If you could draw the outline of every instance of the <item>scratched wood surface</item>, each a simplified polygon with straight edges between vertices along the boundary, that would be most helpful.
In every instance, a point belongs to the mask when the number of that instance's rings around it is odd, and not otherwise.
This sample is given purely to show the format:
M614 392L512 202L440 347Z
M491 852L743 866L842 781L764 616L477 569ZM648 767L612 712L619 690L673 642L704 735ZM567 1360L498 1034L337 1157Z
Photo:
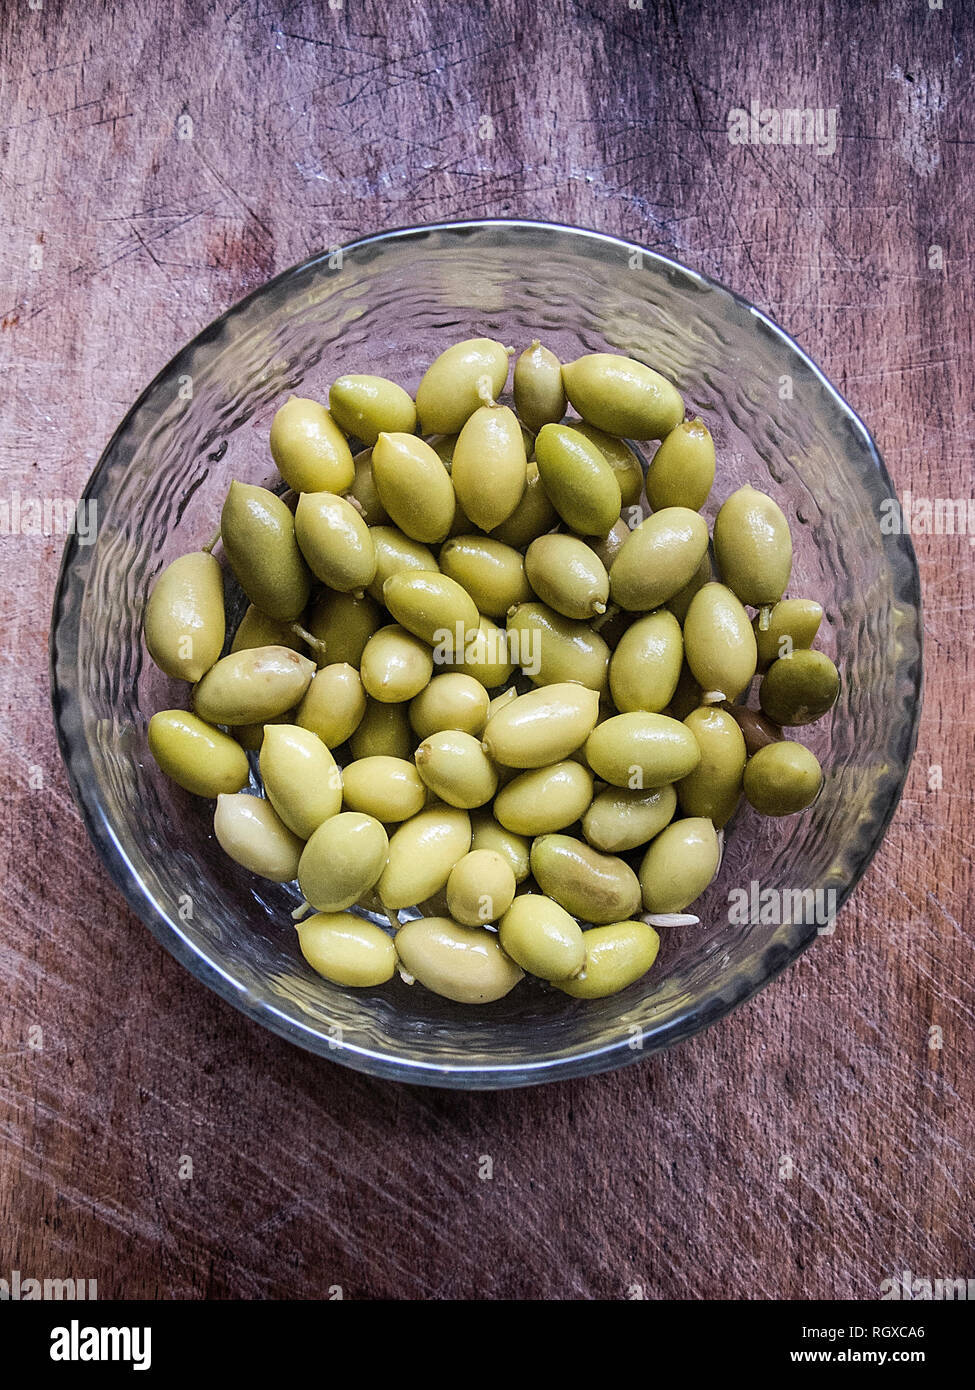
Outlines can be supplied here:
M888 837L836 930L745 1009L672 1053L616 1074L516 1093L460 1095L380 1084L310 1057L258 1029L191 979L127 910L90 849L60 767L47 701L46 639L60 537L0 536L2 636L0 1275L96 1278L100 1296L251 1297L538 1298L871 1298L888 1275L973 1276L973 706L971 694L974 553L965 536L917 538L926 603L926 701L917 758ZM508 214L571 221L635 239L715 275L772 314L814 355L871 425L898 485L923 497L973 494L973 21L962 3L699 5L644 0L442 3L156 0L125 4L11 0L2 9L0 362L3 366L2 495L76 497L119 417L170 355L231 302L312 251L372 230L449 217ZM836 110L835 151L729 142L728 112L751 103Z

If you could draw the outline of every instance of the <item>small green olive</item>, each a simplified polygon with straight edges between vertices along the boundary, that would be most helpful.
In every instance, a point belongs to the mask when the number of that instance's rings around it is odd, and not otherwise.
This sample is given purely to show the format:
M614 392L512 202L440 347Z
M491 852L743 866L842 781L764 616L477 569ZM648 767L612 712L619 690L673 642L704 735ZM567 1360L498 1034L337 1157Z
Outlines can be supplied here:
M713 580L711 557L706 549L700 563L688 583L669 599L666 602L665 606L676 618L683 627L692 600L699 590Z
M356 812L342 812L321 823L307 842L300 858L298 873L299 887L306 901L321 912L340 912L351 906L376 884L385 867L389 842L382 824L373 817Z
M510 866L517 884L524 882L530 874L530 842L528 838L509 831L499 824L490 811L475 811L471 816L472 835L471 850L491 850L502 856Z
M571 980L553 983L563 992L575 998L598 999L619 993L647 973L653 964L659 951L659 935L651 926L639 921L623 921L587 930L583 935L586 951L583 973Z
M645 712L628 712L606 719L595 727L586 742L585 753L590 766L597 777L615 786L638 790L646 790L672 783L687 775L700 761L700 750L692 732L678 721L662 714Z
M515 898L500 922L499 935L501 946L508 956L529 973L547 981L564 981L578 975L582 971L585 959L584 935L576 919L549 897L537 894L524 894Z
M525 557L525 571L531 587L542 601L557 612L570 619L586 620L605 611L609 593L609 579L605 568L590 546L578 537L554 533L537 538L529 545Z
M397 527L414 540L423 544L438 543L448 535L454 519L456 500L451 476L434 450L421 438L402 432L382 432L373 448L372 465L374 478L381 502Z
M397 956L393 940L377 926L349 912L328 912L309 916L297 925L300 949L307 963L326 980L345 987L360 988L374 987L385 983L395 975Z
M677 784L677 794L684 816L709 818L718 829L727 823L737 806L740 797L747 754L744 737L738 723L727 711L711 706L703 706L690 713L684 721L694 734L701 751L701 760L697 767Z
M483 928L463 926L446 917L429 917L409 921L397 933L395 944L403 968L424 987L441 996L465 1004L489 1003L504 997L523 977L523 972L502 950L497 935Z
M330 751L315 734L296 725L270 724L266 727L260 754L260 768L266 796L285 825L303 840L307 840L320 825L340 812L342 801L342 775Z
M742 603L762 608L778 603L788 583L792 565L792 541L787 519L772 498L749 485L739 489L724 502L715 519L713 540L716 559L723 580Z
M533 460L527 464L525 490L520 502L511 515L492 532L494 538L511 547L524 548L535 538L549 531L557 523L558 515L543 486L537 462Z
M296 537L303 556L316 577L329 587L340 592L361 592L373 581L377 563L375 547L370 530L357 510L342 497L325 491L301 494L295 514Z
M561 364L557 356L536 339L524 350L515 363L513 378L513 390L515 407L519 417L529 430L536 434L546 423L558 423L565 414L566 400L561 373Z
M343 795L346 808L369 815L385 824L402 822L419 813L427 802L427 789L412 761L393 757L378 755L348 762L343 770Z
M432 647L442 640L446 634L464 645L479 627L479 614L473 599L456 581L438 571L405 571L391 576L383 585L383 599L392 616L406 629Z
M480 682L469 676L455 672L446 672L433 678L424 690L419 693L410 704L409 719L417 738L421 740L444 730L456 730L477 736L482 734L487 720L490 703L488 693Z
M352 485L355 469L347 439L326 408L313 400L291 396L276 412L270 429L270 447L273 459L283 479L295 492L304 493L328 492L340 494Z
M682 721L694 710L703 704L703 693L700 686L689 669L685 658L674 694L666 711L672 718Z
M494 816L504 828L526 836L533 836L563 829L580 819L589 807L593 794L593 781L590 771L571 759L544 768L530 769L517 776L498 793L494 805Z
M606 853L619 854L647 843L672 820L677 804L677 795L672 785L667 785L651 790L628 789L609 786L597 794L582 820L583 834L593 847Z
M639 440L664 438L684 417L684 405L678 391L666 378L643 364L625 356L608 353L595 353L583 356L563 367L563 381L569 401L586 421L612 435Z
M608 573L621 549L631 533L626 521L621 518L616 523L605 538L588 537L586 541L602 564Z
M439 567L433 552L426 546L408 536L396 526L371 526L370 531L376 552L377 566L374 579L368 588L369 595L378 603L382 603L384 585L393 575L410 572L436 572Z
M496 851L483 849L470 851L454 865L446 884L446 899L450 916L464 926L482 926L496 921L507 912L514 898L516 886L514 873L508 861Z
M434 649L434 662L439 665L448 665L460 673L472 677L490 691L510 681L514 668L511 660L508 633L482 614L476 631L468 634L468 640L462 652L458 652L454 637L437 644Z
M361 760L373 756L387 756L404 759L411 759L414 741L408 718L408 706L404 704L387 704L367 698L366 710L357 728L350 737L349 746L353 759Z
M270 618L251 604L247 608L238 626L229 651L234 652L268 646L282 646L304 654L304 643L291 622Z
M478 739L462 731L446 730L431 735L419 745L414 756L418 772L432 792L448 805L467 810L483 805L493 797L498 785L498 774Z
M674 821L656 836L649 846L640 865L639 876L645 911L654 914L680 913L701 894L714 878L720 858L720 847L714 827L710 820L701 816Z
M370 375L344 375L334 382L329 393L329 409L333 418L347 434L355 436L368 446L374 445L380 432L399 432L412 433L416 427L416 410L413 400L402 387L382 377Z
M231 731L232 736L245 751L259 753L263 740L265 730L268 724L291 724L295 722L295 710L290 710L267 721L252 724L234 725Z
M510 650L525 674L539 687L574 681L600 693L607 691L610 650L601 636L593 630L590 623L569 619L540 603L519 604L509 615L506 626L511 641Z
M731 589L722 584L708 583L701 588L691 601L684 624L684 645L687 664L704 693L704 703L733 700L747 688L756 672L757 648L753 631L746 611Z
M484 733L484 744L490 756L496 761L510 767L521 768L543 767L564 760L585 742L596 723L599 710L598 693L573 682L563 682L538 688L514 699L489 718Z
M302 699L316 669L314 662L288 648L270 646L231 653L214 664L194 689L193 700L195 712L209 723L230 726L268 721L290 709Z
M758 651L758 670L763 673L777 659L791 654L794 650L810 648L818 632L823 615L823 610L820 604L812 600L800 598L781 599L768 613L768 626L763 629L761 625L761 613L752 620Z
M225 615L222 571L216 559L209 553L198 551L177 558L165 568L155 582L146 605L144 627L146 644L153 661L166 675L192 682L198 681L220 657L225 637Z
M537 436L535 447L536 460L543 485L554 507L570 529L584 535L605 538L619 518L621 507L620 487L614 470L597 447L577 431L562 425L550 424L544 426Z
M794 814L807 808L819 794L823 779L819 761L811 751L799 743L784 740L762 747L747 762L744 777L744 792L749 803L762 814L776 817Z
M355 476L347 494L348 498L356 505L367 525L371 526L386 525L391 520L380 499L372 468L372 448L367 448L354 456Z
M638 504L643 489L644 479L643 471L639 458L623 439L609 434L584 421L571 421L571 427L586 438L598 448L614 471L620 488L622 507L627 508Z
M345 663L358 668L366 642L385 622L385 614L372 597L324 589L308 611L307 628L317 640L324 644L325 651L319 658L318 665Z
M531 868L539 887L570 914L585 921L601 924L614 922L627 917L639 907L640 887L636 876L623 859L598 852L589 845L566 835L547 834L535 838L531 852Z
M633 530L623 545L610 570L610 590L614 602L631 611L649 611L660 606L679 592L692 580L709 546L707 524L697 512L681 507L672 507L654 513Z
M706 504L715 476L715 447L708 429L700 418L680 422L664 439L649 465L646 481L647 498L654 512L678 505L698 512Z
M303 841L284 824L269 801L260 797L237 793L218 795L214 818L214 833L218 842L230 858L257 875L275 882L288 882L296 878Z
M461 586L470 596L479 611L494 619L502 619L513 605L532 599L533 592L526 576L525 560L515 548L489 536L465 534L448 539L440 549L439 562L442 572Z
M366 710L366 694L358 671L349 663L334 663L322 667L313 678L296 711L295 724L316 734L328 748L335 748L347 741L359 726Z
M480 407L498 399L504 387L509 367L509 352L502 344L488 338L475 338L453 345L438 356L423 375L416 396L416 405L423 433L453 434L459 432L471 415Z
M471 823L466 811L443 805L427 808L402 823L390 839L387 863L377 886L378 894L386 909L393 911L426 901L445 887L451 870L471 848Z
M485 531L490 531L510 517L520 502L525 491L527 475L527 460L522 432L514 412L505 406L491 405L478 408L465 423L458 436L452 458L451 477L458 501L474 525Z
M148 746L153 757L163 772L181 787L197 796L216 798L220 793L238 793L249 779L249 766L245 752L234 739L194 715L183 710L163 710L153 715L148 724Z
M383 703L400 703L412 699L430 683L433 670L433 658L427 644L398 624L392 624L380 629L368 641L361 657L360 674L364 689L370 697Z
M830 658L820 651L799 648L773 662L762 680L759 692L761 707L766 716L780 726L797 726L814 722L827 713L837 699L840 684L838 671Z
M250 602L272 619L293 620L301 614L308 601L311 584L310 572L296 541L294 516L282 500L267 489L233 480L221 512L221 540L231 568Z
M672 613L662 609L636 620L624 633L614 651L610 662L609 679L613 701L620 713L635 711L660 712L668 706L677 686L683 659L683 641L679 623Z

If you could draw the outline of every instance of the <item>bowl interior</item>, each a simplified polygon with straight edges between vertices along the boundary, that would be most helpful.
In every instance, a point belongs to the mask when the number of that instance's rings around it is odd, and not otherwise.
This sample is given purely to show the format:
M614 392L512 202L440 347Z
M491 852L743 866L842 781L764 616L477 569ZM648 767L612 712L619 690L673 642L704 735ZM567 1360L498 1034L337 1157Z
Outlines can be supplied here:
M894 492L867 432L810 361L767 318L723 288L651 253L597 234L533 223L473 223L411 230L364 240L287 272L230 311L184 350L149 387L112 440L85 493L98 512L95 544L68 541L51 635L56 713L66 763L92 836L130 902L164 944L199 977L247 1013L300 1044L366 1071L441 1085L513 1085L622 1064L688 1035L751 994L813 939L829 909L838 909L869 862L900 795L919 716L920 642L917 573L909 539L880 532L881 503ZM690 414L702 413L717 442L718 475L706 516L745 481L771 492L792 523L796 559L789 593L817 597L826 611L818 644L834 658L843 677L840 699L827 719L801 733L827 770L824 791L810 812L775 822L741 809L728 828L722 870L697 909L701 925L669 929L651 976L612 999L581 1003L527 981L494 1006L466 1009L397 980L380 990L345 992L314 975L301 960L291 919L296 891L258 880L226 859L212 835L212 807L168 784L147 753L146 725L154 710L188 703L188 689L158 673L143 651L141 629L146 594L161 567L211 536L231 477L266 483L275 478L267 444L271 416L290 391L325 399L330 381L344 371L369 371L389 376L413 391L432 356L453 341L482 334L522 348L537 335L565 360L596 349L627 352L659 369L680 385Z

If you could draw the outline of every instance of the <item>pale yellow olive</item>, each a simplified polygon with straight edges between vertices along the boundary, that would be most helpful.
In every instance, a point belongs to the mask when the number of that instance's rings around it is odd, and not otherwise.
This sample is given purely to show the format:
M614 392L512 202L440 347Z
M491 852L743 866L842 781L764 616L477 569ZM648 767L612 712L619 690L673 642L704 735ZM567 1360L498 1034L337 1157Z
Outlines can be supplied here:
M639 501L643 487L644 478L641 463L634 451L620 438L609 434L584 421L572 420L571 427L586 438L598 448L614 471L620 488L622 506L626 508L636 505Z
M424 902L445 887L452 867L471 849L471 823L466 811L443 805L425 809L401 824L390 839L387 863L377 886L378 894L386 909L392 911Z
M595 775L616 787L646 790L672 783L691 772L700 760L700 751L692 732L681 723L663 714L646 712L628 712L606 719L595 727L586 742L585 755Z
M563 682L538 688L514 699L489 718L484 733L484 745L492 759L510 767L523 768L544 767L564 760L585 742L596 723L599 711L599 693L572 682Z
M517 884L524 882L530 874L530 839L504 829L489 811L477 811L471 814L472 837L471 850L491 850L501 855L511 867Z
M235 740L191 713L181 710L164 710L153 715L148 724L148 746L153 757L163 772L185 790L202 797L214 798L223 793L237 793L249 780L249 766L245 752Z
M566 412L566 398L562 381L560 360L551 350L545 347L536 339L524 350L515 363L513 378L513 392L516 411L520 419L529 430L536 434L546 423L558 423Z
M296 878L303 841L288 828L276 813L270 802L260 797L237 793L218 795L214 818L214 832L217 840L228 856L251 872L274 882L288 882Z
M378 376L353 374L340 377L331 386L329 394L329 409L333 418L347 434L355 436L368 446L374 445L380 432L400 432L413 433L416 427L416 410L413 400L405 390L396 383Z
M635 874L623 859L601 853L582 841L560 834L548 834L535 838L530 856L532 872L540 888L568 912L585 921L600 924L614 922L628 917L639 907L640 886Z
M620 487L615 472L602 453L589 439L568 426L549 424L542 428L535 441L535 457L544 488L554 507L570 529L585 536L606 537L619 518L621 507Z
M397 955L393 940L376 925L350 912L327 912L309 916L297 925L300 949L307 963L321 976L331 982L345 987L364 988L379 986L392 978L396 971Z
M639 876L645 911L652 914L681 913L705 890L715 876L720 858L719 842L712 821L701 816L673 821L650 844L641 862Z
M507 859L495 850L471 850L454 865L446 884L446 901L450 916L462 925L481 926L496 921L506 913L514 898L516 886L514 873Z
M502 951L497 935L483 928L463 926L447 917L428 917L408 921L398 932L395 941L397 953L404 969L418 982L433 993L464 1004L490 1003L503 997L523 978L523 971Z
M268 646L283 646L299 652L304 652L304 644L292 623L284 620L269 618L253 605L249 605L238 626L229 651L234 652Z
M610 591L614 602L631 611L647 611L657 608L680 591L694 576L708 548L708 526L699 514L687 508L673 507L653 514L637 526L625 541L610 570Z
M543 486L537 462L533 460L527 464L525 490L520 503L509 517L493 531L493 537L511 547L524 548L536 537L547 532L557 523L558 515Z
M466 810L481 806L493 797L498 785L498 774L478 739L462 731L446 730L431 735L422 741L414 754L417 770L430 790L446 804Z
M699 590L712 581L713 576L711 559L709 551L705 550L700 563L689 581L679 591L666 601L665 607L674 615L679 623L683 626L692 600Z
M589 929L583 934L586 951L583 973L571 980L554 983L559 990L575 998L592 999L607 997L618 993L646 974L653 964L659 951L659 934L645 922L630 920Z
M368 641L361 656L360 673L363 687L368 696L383 703L399 703L413 699L430 681L433 671L433 658L427 644L398 624L392 624L380 629Z
M427 788L412 761L383 755L375 755L347 763L343 770L343 795L346 808L372 816L385 824L402 822L419 813L427 802Z
M375 546L369 529L359 512L344 498L328 492L314 492L301 494L295 514L296 537L302 553L315 576L333 590L360 593L373 581L377 563Z
M827 713L837 699L840 684L838 671L829 657L823 652L799 648L773 662L763 678L759 692L761 706L765 715L780 726L796 726L814 722Z
M749 485L739 489L724 502L715 519L713 539L716 559L723 581L743 603L762 608L777 603L788 584L792 565L792 541L787 519L772 498Z
M576 761L566 760L544 768L530 769L517 776L498 793L494 805L494 816L503 827L520 834L532 836L563 829L581 818L592 800L593 782L591 772Z
M683 418L684 406L679 392L668 380L647 366L628 357L609 353L593 353L563 366L563 381L569 401L586 421L612 435L639 440L664 438Z
M677 686L683 659L683 641L680 626L674 615L663 608L632 623L620 639L610 660L609 677L611 694L617 709L622 713L634 711L661 712L668 706Z
M780 727L774 723L761 713L736 704L728 704L723 707L734 718L742 732L749 757L753 756L759 749L781 740L783 736Z
M298 880L303 897L321 912L339 912L351 906L377 883L385 867L389 842L382 824L373 817L357 812L342 812L321 823L306 844L299 861Z
M588 537L586 541L608 573L612 566L623 545L631 533L626 521L620 518L605 538Z
M313 400L291 396L276 412L270 429L270 451L283 480L297 493L329 492L342 493L352 484L355 469L347 439L326 408Z
M763 673L777 659L791 655L794 650L810 648L818 632L823 615L823 610L820 604L812 600L800 598L781 599L768 614L768 626L763 630L761 626L761 614L752 619L758 650L758 670Z
M517 605L509 615L507 622L511 654L517 658L523 672L539 687L574 681L602 694L607 689L610 650L603 638L593 630L590 623L566 618L540 602Z
M358 671L349 663L334 663L322 667L313 678L296 712L294 723L316 734L329 749L334 748L347 741L359 726L366 709L366 694Z
M474 678L489 691L508 683L515 667L511 660L508 633L482 614L476 631L469 635L463 652L457 652L456 641L438 643L434 650L434 660L439 665L449 665L456 671Z
M369 595L379 603L383 602L383 589L387 580L394 575L409 572L436 572L438 568L437 559L429 548L408 536L396 526L372 526L370 529L378 561L375 576L368 589Z
M230 487L221 512L221 540L231 568L250 602L270 618L293 620L303 612L310 594L311 575L297 543L294 516L282 499L266 489L234 480Z
M563 981L578 975L582 970L585 958L584 934L575 918L549 897L538 894L523 894L516 897L500 921L499 936L502 949L527 972L547 981Z
M264 722L278 716L298 703L303 696L316 669L314 662L291 649L274 646L232 652L211 667L194 689L193 700L195 712L209 723L229 726Z
M444 543L439 554L439 562L442 572L460 585L470 596L479 611L494 619L503 618L512 606L532 599L533 592L526 576L524 558L515 548L491 537L465 534L455 536Z
M370 447L356 454L354 459L355 476L347 494L348 498L359 510L364 520L370 527L388 524L390 520L389 516L380 499L372 469L372 451Z
M433 678L424 690L419 693L410 704L409 717L412 728L420 741L443 730L458 730L480 737L486 724L490 703L487 691L480 682L469 676L455 672L446 672Z
M285 825L305 841L321 824L338 813L342 804L342 775L330 751L314 733L294 725L270 724L266 727L260 754L260 768L266 795Z
M416 396L416 405L423 433L457 434L477 408L496 400L501 394L508 374L509 352L502 344L488 338L477 338L463 341L448 348L435 359L422 377Z
M713 439L700 417L679 423L662 441L649 466L646 479L647 498L654 512L676 505L698 511L706 504L715 475L715 451Z
M701 760L697 767L677 784L677 793L683 815L691 817L706 817L720 830L727 822L738 805L747 755L744 737L738 724L729 712L713 706L703 706L689 714L684 722L693 732L701 751Z
M671 821L676 810L677 796L672 785L647 790L607 787L595 796L582 821L583 833L593 847L606 853L619 854L647 843Z
M479 614L473 599L456 581L437 571L406 571L390 576L383 585L383 602L400 625L432 647L450 636L461 646L478 630Z
M691 601L684 624L684 646L687 665L704 693L704 703L734 700L750 683L756 671L757 649L754 633L746 611L733 592L723 584L709 583L701 588Z
M515 413L506 406L492 405L479 407L465 423L458 436L452 457L451 478L458 501L474 525L489 532L512 515L524 494L527 476L527 460L523 436Z
M370 596L324 590L312 604L307 617L307 628L319 642L324 644L324 652L319 655L318 665L346 663L357 668L360 663L362 652L370 636L384 624L385 616L377 603Z
M590 546L578 537L554 533L535 539L528 547L525 557L525 571L530 585L539 598L552 609L570 619L587 620L597 614L605 612L609 593L609 579L605 568Z
M775 817L794 814L808 807L816 798L822 785L823 777L819 761L809 749L799 743L782 740L763 747L750 758L746 766L743 785L746 798L753 807L762 814Z
M372 466L375 483L382 503L394 523L409 537L423 544L441 542L449 533L455 514L455 493L451 477L436 453L424 440L403 432L382 432L373 447Z
M411 758L414 745L414 740L408 717L408 706L404 704L387 704L367 698L366 710L358 726L350 737L349 744L353 759L362 759L374 756L387 756L405 759Z
M222 571L216 559L209 553L198 551L177 558L166 567L155 582L146 605L144 627L146 645L154 662L166 675L192 682L198 681L220 657L225 637L225 615Z

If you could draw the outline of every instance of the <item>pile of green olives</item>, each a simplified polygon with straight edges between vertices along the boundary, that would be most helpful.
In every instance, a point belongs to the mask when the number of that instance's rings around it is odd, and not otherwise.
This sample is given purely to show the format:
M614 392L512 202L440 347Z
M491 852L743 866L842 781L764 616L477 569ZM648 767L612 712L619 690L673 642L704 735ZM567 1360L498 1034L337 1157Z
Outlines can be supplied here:
M822 717L837 699L840 678L831 659L813 646L824 611L814 599L786 595L793 567L789 522L771 496L745 485L722 502L711 535L702 513L715 481L715 444L702 418L688 419L676 386L639 360L594 352L567 364L536 340L515 361L511 404L502 403L513 349L482 337L449 346L426 370L415 395L377 375L345 375L331 385L327 405L293 395L274 414L268 446L284 488L233 480L211 546L173 561L158 577L145 606L145 645L162 672L192 684L190 707L158 711L148 723L148 748L163 771L188 792L215 801L214 835L227 855L255 875L299 887L304 905L294 914L300 949L310 966L335 985L370 989L398 976L465 1005L499 1000L528 974L580 1000L606 997L630 986L653 966L664 930L699 898L719 869L723 831L742 798L769 817L800 813L818 796L824 775L813 752L782 733ZM228 643L224 569L230 571L249 603ZM759 675L758 708L744 703ZM646 468L638 451L660 441Z

